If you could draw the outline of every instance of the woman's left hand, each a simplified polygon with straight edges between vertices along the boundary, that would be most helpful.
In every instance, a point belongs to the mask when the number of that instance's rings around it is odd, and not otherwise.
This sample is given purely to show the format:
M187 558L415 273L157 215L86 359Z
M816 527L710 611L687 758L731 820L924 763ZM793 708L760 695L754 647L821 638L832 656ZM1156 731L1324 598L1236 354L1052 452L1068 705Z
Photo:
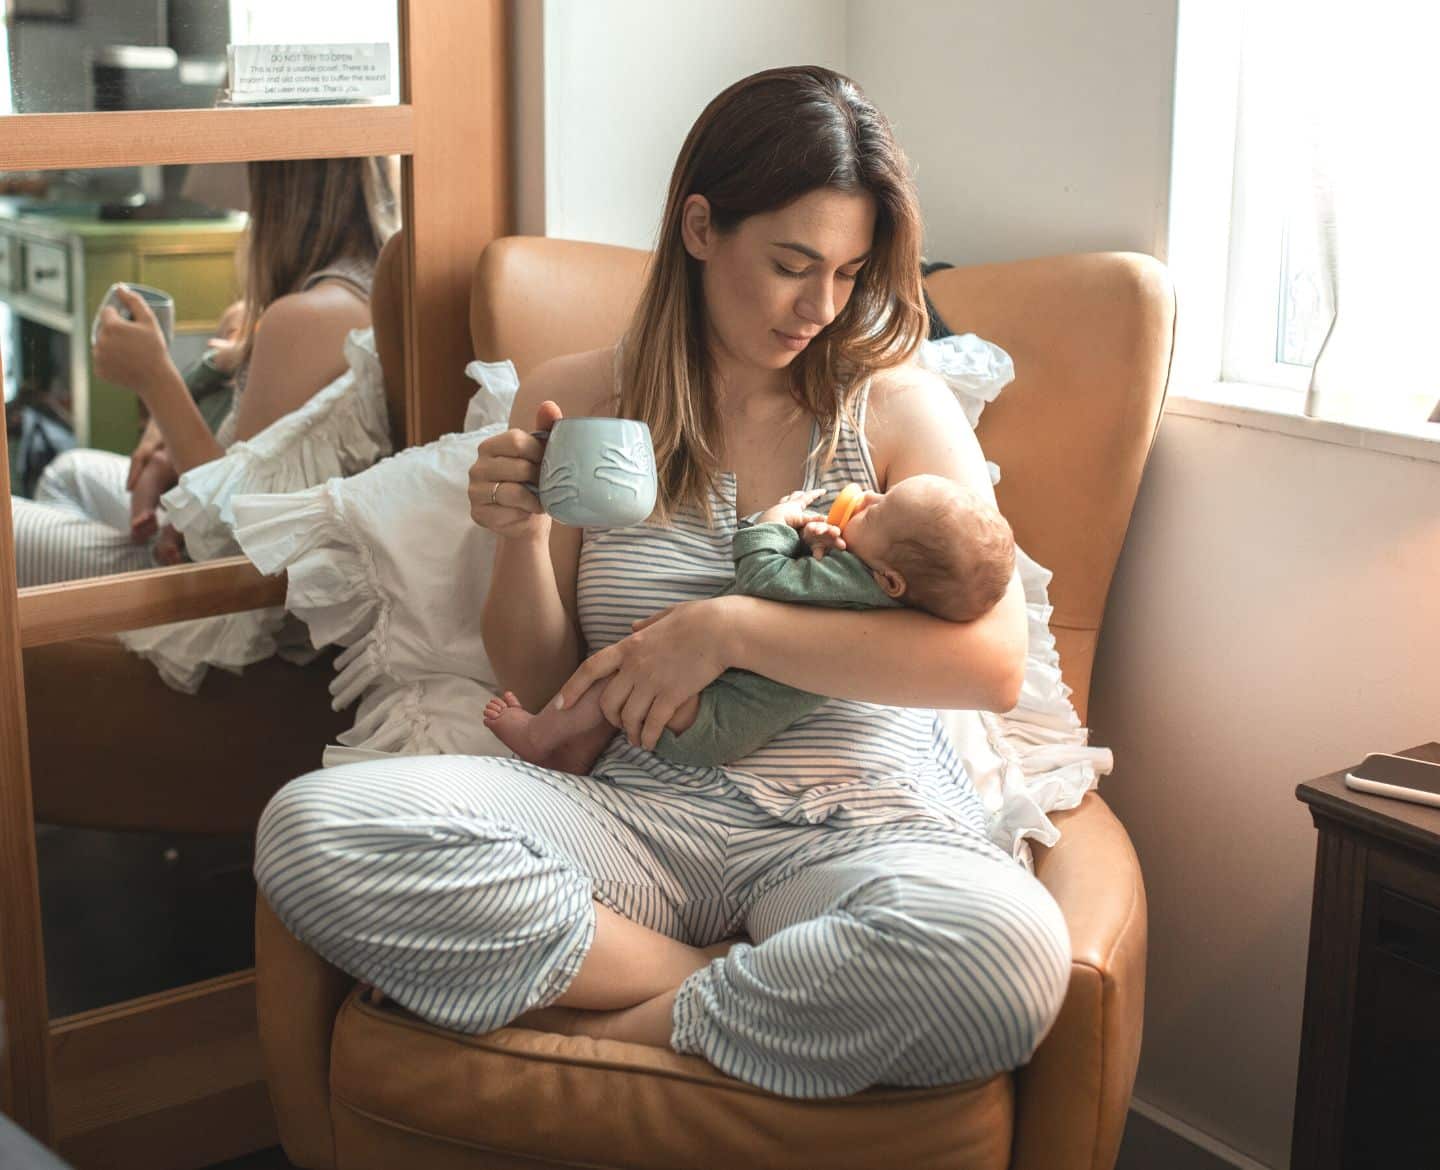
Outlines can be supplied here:
M572 708L593 685L602 685L601 708L609 723L622 729L630 743L652 750L681 703L697 695L726 669L725 647L728 632L733 629L733 604L744 599L727 596L681 603L635 623L632 634L586 659L561 689L555 700L557 707Z
M174 369L160 326L153 312L143 298L122 285L117 288L117 295L134 319L127 320L110 304L100 310L100 322L93 348L94 372L104 380L127 388L144 398L148 392L165 384Z

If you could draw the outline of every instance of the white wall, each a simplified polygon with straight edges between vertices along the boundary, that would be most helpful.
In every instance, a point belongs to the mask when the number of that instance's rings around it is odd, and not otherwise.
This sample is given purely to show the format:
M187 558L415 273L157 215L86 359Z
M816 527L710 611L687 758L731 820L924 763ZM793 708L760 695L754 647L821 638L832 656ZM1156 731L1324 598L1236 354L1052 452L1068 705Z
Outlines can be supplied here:
M1440 738L1440 509L1440 465L1168 413L1160 432L1110 598L1091 696L1095 740L1115 748L1117 769L1101 786L1137 844L1150 896L1150 972L1138 1097L1268 1167L1287 1166L1316 835L1294 785L1374 751ZM1166 255L1177 0L965 0L851 0L839 3L583 3L549 0L545 9L547 225L550 234L649 247L676 152L690 123L713 94L745 73L782 62L817 61L849 73L890 117L918 175L930 258L974 262L1094 249L1134 249ZM616 8L644 19L618 23Z
M1145 1036L1137 1096L1271 1167L1288 1166L1316 838L1307 807L1294 798L1296 784L1354 762L1370 750L1396 750L1440 737L1440 596L1440 464L1171 414L1163 425L1146 475L1110 599L1095 669L1091 716L1096 737L1114 748L1118 765L1101 789L1130 833L1139 854L1150 900L1150 943Z
M819 64L844 71L844 6L831 0L728 0L722 5L666 0L544 0L545 169L545 235L651 248L663 209L671 171L688 130L709 101L734 81L760 70L798 62Z
M1175 17L1175 0L936 0L849 0L847 46L848 72L891 121L915 169L927 226L927 257L955 262L982 262L1097 249L1157 251L1162 240L1167 191Z

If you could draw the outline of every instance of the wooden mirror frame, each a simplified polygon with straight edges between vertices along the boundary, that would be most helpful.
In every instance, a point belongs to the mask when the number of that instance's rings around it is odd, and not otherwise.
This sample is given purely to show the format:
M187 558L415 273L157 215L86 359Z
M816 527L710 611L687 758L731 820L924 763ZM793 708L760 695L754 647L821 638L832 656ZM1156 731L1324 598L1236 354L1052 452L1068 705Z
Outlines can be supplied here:
M79 1084L59 1093L52 1077L60 1053L68 1067L86 1050L87 1135L105 1148L109 1164L181 1165L206 1129L229 1129L212 1147L246 1140L273 1145L255 1122L234 1121L237 1107L268 1106L256 1046L239 1033L219 1036L237 1055L210 1086L196 1086L180 1068L152 1071L143 1108L93 1100L139 1076L139 1068L192 1030L253 1016L253 972L243 972L59 1021L48 1020L21 651L25 647L280 604L285 580L266 578L241 558L17 591L7 452L0 447L0 996L4 1002L4 1059L0 1066L0 1107L45 1145L63 1145L75 1132ZM407 443L427 442L459 424L467 394L463 368L470 358L468 298L472 265L488 241L511 231L510 6L508 0L398 0L401 105L0 115L5 170L38 170L397 154L402 156L402 198L409 280L405 303ZM257 1146L206 1155L206 1159L231 1157Z

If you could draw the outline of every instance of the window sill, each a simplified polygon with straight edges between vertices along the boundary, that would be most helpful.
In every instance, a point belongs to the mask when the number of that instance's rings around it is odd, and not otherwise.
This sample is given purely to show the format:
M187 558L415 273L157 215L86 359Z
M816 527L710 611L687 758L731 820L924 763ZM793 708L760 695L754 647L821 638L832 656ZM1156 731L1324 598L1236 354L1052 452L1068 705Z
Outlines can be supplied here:
M1440 423L1419 422L1410 430L1385 429L1303 416L1303 396L1290 390L1231 382L1196 385L1185 392L1168 394L1165 407L1167 413L1284 434L1304 439L1440 463Z

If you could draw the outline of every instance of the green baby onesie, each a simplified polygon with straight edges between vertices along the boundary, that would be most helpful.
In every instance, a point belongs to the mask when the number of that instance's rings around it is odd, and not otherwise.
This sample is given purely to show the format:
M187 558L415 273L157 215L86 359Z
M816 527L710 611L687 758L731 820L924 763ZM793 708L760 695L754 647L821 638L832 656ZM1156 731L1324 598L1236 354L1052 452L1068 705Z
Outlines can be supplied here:
M850 552L830 552L816 559L795 529L779 522L741 527L732 544L736 575L733 585L724 591L779 601L842 608L896 608L902 604L884 593L863 561ZM825 697L794 688L749 671L729 669L701 692L695 722L680 735L665 730L654 751L663 758L681 765L717 767L751 753L803 716L827 701Z

